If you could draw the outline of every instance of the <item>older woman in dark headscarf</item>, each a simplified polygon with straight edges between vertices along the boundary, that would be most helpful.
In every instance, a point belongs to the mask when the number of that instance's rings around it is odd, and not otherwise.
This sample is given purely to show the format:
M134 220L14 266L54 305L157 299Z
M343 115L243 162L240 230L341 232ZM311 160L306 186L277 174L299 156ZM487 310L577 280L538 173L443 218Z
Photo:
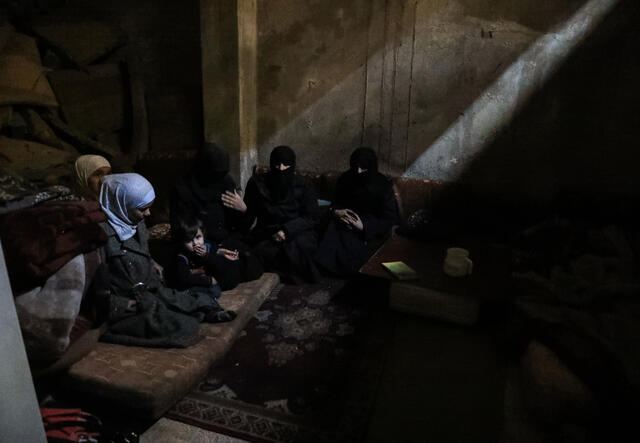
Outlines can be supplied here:
M106 261L98 271L92 285L92 292L98 315L108 324L107 332L101 337L105 341L130 345L156 347L184 347L198 341L198 325L200 321L219 322L232 320L236 315L231 311L224 311L208 292L193 290L180 292L166 287L155 270L148 248L148 238L144 218L150 215L150 207L155 198L154 188L144 177L134 173L109 175L103 179L100 195L100 204L107 217L107 221L103 226L108 238L105 250Z
M390 180L378 172L377 158L373 150L361 146L353 152L350 159L350 169L341 175L337 184L334 200L330 209L331 218L327 224L315 257L317 263L323 271L333 275L344 276L354 275L389 235L396 216L396 202Z
M316 281L321 278L311 257L317 245L316 229L318 209L315 193L309 182L295 173L296 158L293 150L286 146L277 146L270 154L270 169L268 173L254 175L248 183L245 199L249 224L256 220L255 226L250 235L255 246L254 251L260 258L265 268L277 271L283 279L298 283L302 281Z
M244 225L246 207L233 179L229 174L229 154L213 143L205 143L197 154L192 171L174 186L171 198L170 216L172 232L179 232L182 221L195 218L203 224L205 238L212 246L212 256L210 260L212 271L223 290L233 289L239 283L259 278L263 271L260 262L238 238Z

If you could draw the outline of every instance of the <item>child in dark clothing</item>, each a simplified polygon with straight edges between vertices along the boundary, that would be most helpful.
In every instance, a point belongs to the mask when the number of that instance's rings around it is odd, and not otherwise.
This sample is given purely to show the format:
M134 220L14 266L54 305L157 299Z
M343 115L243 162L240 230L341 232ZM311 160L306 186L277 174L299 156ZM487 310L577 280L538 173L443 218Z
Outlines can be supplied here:
M211 245L205 242L202 224L198 219L180 219L172 234L178 246L179 251L176 256L174 268L174 274L175 284L178 289L185 289L197 286L206 287L215 298L219 297L222 290L213 274L215 269L214 258L215 252L211 253ZM237 251L229 251L222 251L229 260L237 259Z

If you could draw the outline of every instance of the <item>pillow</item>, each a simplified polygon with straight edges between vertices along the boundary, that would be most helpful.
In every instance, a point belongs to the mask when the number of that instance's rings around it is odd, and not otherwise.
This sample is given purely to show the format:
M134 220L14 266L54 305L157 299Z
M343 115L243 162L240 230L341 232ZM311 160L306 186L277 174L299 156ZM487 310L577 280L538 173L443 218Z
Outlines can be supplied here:
M15 298L16 309L28 357L32 365L44 364L59 358L65 351L69 345L71 331L79 312L86 281L84 256L82 254L75 257L46 280L42 287L37 287Z

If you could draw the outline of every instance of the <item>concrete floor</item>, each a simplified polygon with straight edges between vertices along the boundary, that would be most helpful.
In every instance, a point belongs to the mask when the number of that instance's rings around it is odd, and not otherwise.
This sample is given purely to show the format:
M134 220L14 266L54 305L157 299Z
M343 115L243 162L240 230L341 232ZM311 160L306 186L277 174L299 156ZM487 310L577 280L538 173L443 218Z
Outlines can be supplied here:
M485 330L454 325L403 314L394 314L395 332L393 344L379 390L366 440L373 443L395 441L428 442L485 442L498 441L502 426L505 382L506 378L506 360L493 343L489 333Z

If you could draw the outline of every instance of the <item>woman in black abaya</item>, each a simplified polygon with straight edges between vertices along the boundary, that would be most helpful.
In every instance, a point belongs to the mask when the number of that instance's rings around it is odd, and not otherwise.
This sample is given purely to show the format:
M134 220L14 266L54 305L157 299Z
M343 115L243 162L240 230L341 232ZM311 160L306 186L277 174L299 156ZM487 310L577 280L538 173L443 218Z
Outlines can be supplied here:
M229 154L213 143L205 143L196 156L192 171L174 187L171 198L170 216L172 231L176 232L179 228L181 220L196 218L202 222L206 241L211 244L211 253L216 254L213 258L214 272L222 290L232 289L239 283L259 278L262 273L262 267L257 257L251 253L248 247L238 239L245 217L246 207L233 179L229 174Z
M286 146L277 146L270 154L270 172L254 175L248 183L245 198L249 223L257 222L250 235L255 252L260 258L265 269L277 271L283 279L296 283L304 281L314 282L319 280L320 276L311 256L317 245L317 236L316 232L318 212L319 212L315 193L309 182L295 173L296 156L293 150Z
M360 147L353 152L350 159L350 169L341 175L338 181L334 200L330 209L331 217L327 224L314 258L322 271L335 276L350 276L356 274L360 268L387 238L396 219L396 201L390 180L378 171L377 158L373 150L366 147Z

